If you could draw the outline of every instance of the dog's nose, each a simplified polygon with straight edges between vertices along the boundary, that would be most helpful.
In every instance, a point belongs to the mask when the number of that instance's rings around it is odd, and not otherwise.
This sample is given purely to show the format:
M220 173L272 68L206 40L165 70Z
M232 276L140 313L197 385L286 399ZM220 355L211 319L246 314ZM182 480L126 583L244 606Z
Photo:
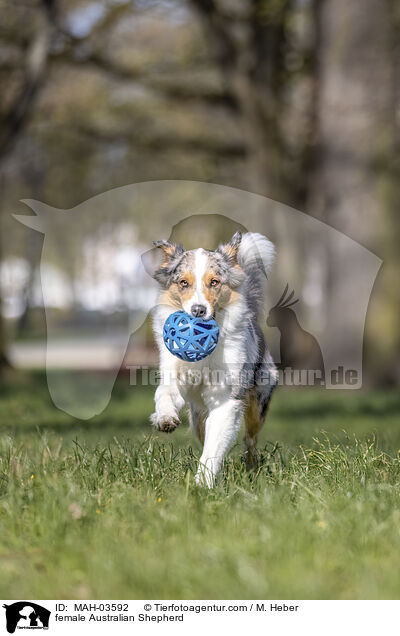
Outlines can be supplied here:
M207 311L205 306L200 304L196 304L191 307L191 312L194 317L202 317L206 315L206 311Z

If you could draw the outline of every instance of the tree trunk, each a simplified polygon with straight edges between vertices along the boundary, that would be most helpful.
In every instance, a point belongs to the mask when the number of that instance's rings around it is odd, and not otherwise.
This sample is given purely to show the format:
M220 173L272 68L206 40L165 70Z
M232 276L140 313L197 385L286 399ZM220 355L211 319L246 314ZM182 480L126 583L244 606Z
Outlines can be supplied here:
M315 166L311 182L308 211L378 254L382 254L386 238L384 190L388 187L391 176L387 166L390 161L394 136L394 41L392 7L390 0L315 0L318 50L316 73L316 123L317 129ZM356 265L351 254L337 254L335 244L326 245L327 268L326 291L326 326L341 320L341 305L357 304L360 289L357 283ZM376 300L380 303L371 312L368 332L370 348L376 352L385 336L382 330L382 299L377 293ZM344 339L335 344L344 351L351 349L352 343ZM343 324L343 333L349 332Z
M12 151L17 140L32 112L32 108L43 78L46 66L50 40L50 34L55 8L55 0L41 0L38 7L37 22L34 36L27 50L25 65L25 77L19 93L1 123L0 136L0 180L2 176L2 169L3 163ZM2 311L2 299L0 290L0 369L9 365L6 353L6 337L4 321ZM3 195L1 184L0 197L0 232ZM0 263L2 254L0 244Z
M290 0L282 0L278 3L270 3L265 0L252 0L242 5L246 8L245 16L241 20L226 14L218 0L192 0L192 4L198 10L205 25L205 31L211 43L227 92L233 94L238 108L238 124L242 130L246 146L247 164L246 183L242 184L250 190L280 201L293 202L282 163L283 155L279 124L281 113L282 70L284 66L285 24L290 7Z

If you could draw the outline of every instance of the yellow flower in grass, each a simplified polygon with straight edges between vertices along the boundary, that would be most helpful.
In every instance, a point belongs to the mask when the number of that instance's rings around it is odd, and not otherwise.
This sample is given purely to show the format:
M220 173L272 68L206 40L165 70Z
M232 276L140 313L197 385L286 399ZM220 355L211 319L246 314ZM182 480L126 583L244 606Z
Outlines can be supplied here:
M157 500L159 504L160 503L162 502L162 498L160 497L159 496Z
M321 520L320 520L317 522L317 526L322 529L326 529L327 525L325 521Z

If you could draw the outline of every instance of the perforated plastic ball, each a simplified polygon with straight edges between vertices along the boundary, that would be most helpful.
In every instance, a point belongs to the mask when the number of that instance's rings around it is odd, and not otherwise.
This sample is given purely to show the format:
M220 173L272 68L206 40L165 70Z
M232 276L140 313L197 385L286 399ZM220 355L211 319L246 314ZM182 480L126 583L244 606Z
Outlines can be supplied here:
M176 311L170 315L164 323L163 332L163 336L164 342L168 350L174 355L185 361L195 362L203 359L214 351L217 345L219 336L219 328L217 322L213 319L206 320L192 316L183 311Z

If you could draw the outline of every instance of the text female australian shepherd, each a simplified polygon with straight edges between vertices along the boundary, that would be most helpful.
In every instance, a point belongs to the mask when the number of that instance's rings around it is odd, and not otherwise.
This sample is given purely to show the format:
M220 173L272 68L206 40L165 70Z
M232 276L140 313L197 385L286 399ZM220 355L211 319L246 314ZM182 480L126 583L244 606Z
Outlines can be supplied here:
M248 467L255 463L257 436L266 414L269 401L277 380L277 372L258 323L259 314L263 304L264 281L274 257L274 247L266 237L256 233L241 234L237 231L228 244L221 245L214 251L199 249L185 251L183 247L163 240L154 243L162 252L162 261L154 276L163 289L153 316L153 326L160 353L160 383L155 394L155 410L150 419L159 431L172 432L179 424L179 411L187 404L191 426L203 445L203 449L196 477L197 483L212 487L226 455L237 437L242 417L245 423L244 454ZM163 344L163 325L168 315L179 309L206 320L214 317L220 328L219 342L212 354L198 362L185 362L172 355Z

